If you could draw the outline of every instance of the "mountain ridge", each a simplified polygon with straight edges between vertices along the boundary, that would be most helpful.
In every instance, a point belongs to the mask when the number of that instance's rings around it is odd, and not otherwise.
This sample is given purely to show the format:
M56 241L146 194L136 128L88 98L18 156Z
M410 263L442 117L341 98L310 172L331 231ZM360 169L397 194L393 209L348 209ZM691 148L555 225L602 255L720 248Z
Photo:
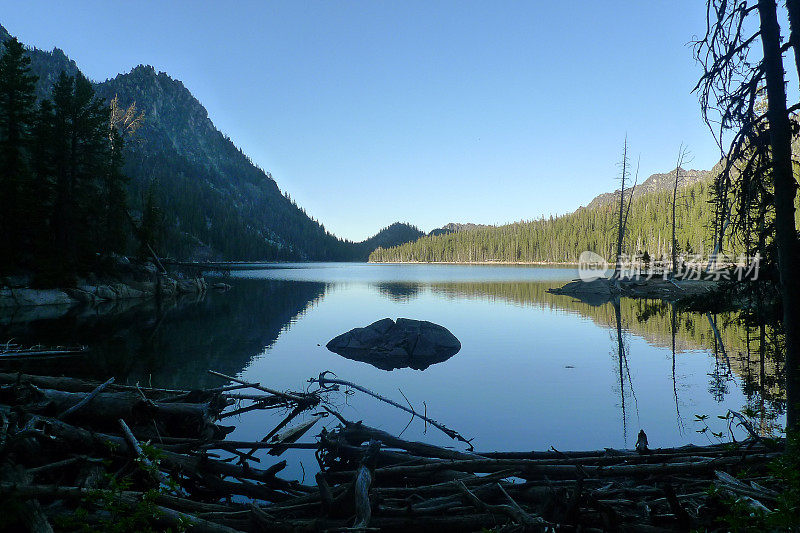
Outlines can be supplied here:
M676 169L665 173L656 173L651 175L641 183L637 184L633 192L633 197L638 198L647 193L673 189L676 173ZM710 180L714 175L713 171L705 170L686 169L680 168L679 190L690 187L698 182ZM618 200L620 191L618 189L612 192L602 193L591 200L586 206L582 206L578 208L595 208ZM628 186L626 193L633 187L632 182L629 177Z
M646 194L667 191L671 191L674 185L676 169L665 173L656 173L651 175L644 181L636 185L633 195L634 200L640 198ZM467 223L457 223L451 222L429 232L426 236L436 236L454 233L506 226L516 222L511 222L498 225ZM681 173L678 186L678 191L690 188L698 183L710 181L716 173L712 170L703 170L687 169L680 168ZM575 210L565 215L569 215L585 209L594 209L619 201L620 190L618 189L612 192L602 193L596 196L585 206L580 206ZM625 198L627 202L632 185L627 186Z
M336 237L281 191L271 174L258 166L226 135L217 129L205 108L182 82L148 65L139 65L129 71L93 84L97 95L108 101L117 96L122 109L135 103L138 111L144 111L144 122L135 139L126 146L125 172L130 177L129 190L130 208L135 219L142 210L144 198L151 186L156 187L166 220L166 237L159 253L181 258L256 260L294 259L307 260L350 260L367 259L371 242L400 243L379 233L359 243ZM52 86L62 72L72 76L81 73L78 65L59 48L48 51L26 46L31 62L31 70L38 78L36 85L37 101L48 97ZM0 25L0 43L12 37L8 30Z

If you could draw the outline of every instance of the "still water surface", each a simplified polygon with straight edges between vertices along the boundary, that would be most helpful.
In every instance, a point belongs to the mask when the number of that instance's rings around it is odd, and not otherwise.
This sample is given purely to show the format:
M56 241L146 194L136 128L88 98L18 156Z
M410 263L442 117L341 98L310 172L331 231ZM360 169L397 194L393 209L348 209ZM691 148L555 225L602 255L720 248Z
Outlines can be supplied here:
M709 414L715 431L725 427L715 416L749 407L762 429L782 423L781 391L776 384L775 363L766 355L762 358L734 316L681 313L664 303L627 300L595 305L546 292L577 276L573 268L520 266L401 265L314 263L276 265L268 269L239 271L226 281L234 287L228 292L166 304L126 302L99 309L32 311L0 316L0 337L48 343L86 343L93 349L90 355L53 368L43 366L27 370L104 378L114 374L119 381L169 387L218 386L222 382L205 372L211 369L281 389L304 390L308 379L326 370L403 403L403 394L418 410L472 438L477 450L592 449L607 447L633 447L639 429L645 429L652 447L709 442L694 415ZM328 352L324 345L335 335L385 317L427 320L446 326L463 344L460 353L423 371L404 369L387 371ZM358 393L334 395L342 415L398 434L410 421L406 414ZM227 421L238 426L231 438L258 441L284 414L252 412ZM402 437L453 446L448 438L416 419L405 430ZM315 470L312 454L297 452L285 474L290 477ZM710 322L715 322L720 336L714 334Z

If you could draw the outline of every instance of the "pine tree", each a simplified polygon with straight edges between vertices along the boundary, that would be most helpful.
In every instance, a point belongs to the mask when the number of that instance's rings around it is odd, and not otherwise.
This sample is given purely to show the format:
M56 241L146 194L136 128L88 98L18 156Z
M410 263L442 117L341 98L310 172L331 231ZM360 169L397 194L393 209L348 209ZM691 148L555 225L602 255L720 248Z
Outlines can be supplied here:
M103 200L103 178L109 176L110 155L107 134L108 111L101 99L96 97L90 82L82 74L72 77L62 73L53 88L54 124L55 143L53 157L56 180L56 197L54 205L52 222L55 230L55 251L62 259L66 269L73 272L90 266L89 262L102 250L103 237L106 233Z
M140 244L139 253L139 257L143 259L150 258L152 254L150 248L155 249L159 247L161 239L163 235L164 223L163 211L159 205L157 197L157 190L158 186L156 180L152 180L146 192L143 202L143 208L141 225L138 234Z
M34 88L37 77L30 73L30 58L25 55L24 47L14 38L5 42L0 59L0 232L12 254L4 253L0 259L0 269L13 268L30 235L25 226L26 211L30 205L24 193L30 179L30 167L27 149L30 143L35 101Z

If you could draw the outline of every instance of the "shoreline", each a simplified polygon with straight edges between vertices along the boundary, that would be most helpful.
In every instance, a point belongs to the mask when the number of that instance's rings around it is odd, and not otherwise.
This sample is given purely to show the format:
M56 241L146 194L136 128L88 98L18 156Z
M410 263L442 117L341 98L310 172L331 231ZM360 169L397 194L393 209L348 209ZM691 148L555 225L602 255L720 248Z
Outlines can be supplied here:
M599 305L620 297L627 297L637 299L658 299L664 301L675 302L689 298L706 297L715 293L719 286L719 281L680 279L672 280L658 277L647 279L636 279L626 278L614 280L607 278L600 278L588 281L582 280L575 280L567 283L560 287L547 290L553 294L570 296L594 305Z
M492 265L503 266L561 266L565 267L572 266L578 266L579 262L513 262L493 261L471 262L421 261L391 261L387 262L381 261L368 261L365 263L378 265L380 264L391 265L414 264L445 265L465 265L488 266Z
M78 279L71 286L49 287L33 287L34 273L0 277L0 309L10 309L43 306L62 306L97 305L109 302L162 297L175 297L186 294L204 294L209 288L222 289L230 288L226 284L218 283L209 286L204 277L184 277L180 272L172 275L158 268L151 262L140 263L131 261L127 258L119 257L112 273L99 276L92 273Z

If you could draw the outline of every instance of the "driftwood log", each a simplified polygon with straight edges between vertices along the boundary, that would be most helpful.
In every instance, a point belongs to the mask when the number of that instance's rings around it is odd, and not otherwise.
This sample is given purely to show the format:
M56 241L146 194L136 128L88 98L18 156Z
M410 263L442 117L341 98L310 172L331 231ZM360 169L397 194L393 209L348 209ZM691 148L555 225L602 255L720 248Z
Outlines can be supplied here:
M640 454L633 450L547 451L491 451L458 450L404 439L361 422L350 421L330 407L331 381L323 377L323 387L315 392L283 391L215 373L227 383L207 390L172 390L54 377L0 373L0 501L13 504L4 516L6 527L36 531L105 529L111 519L138 520L132 528L171 529L212 532L367 531L649 531L724 530L725 497L735 498L757 512L773 512L781 491L767 475L767 464L780 454L784 443L752 435L743 443L652 449ZM223 438L230 429L217 422L266 408L283 410L261 440L234 441ZM308 473L316 482L312 485L279 477L289 461L297 460L289 453L315 455L320 471ZM309 431L328 413L334 415L314 439ZM298 418L320 404L328 411ZM81 508L82 525L68 521Z

